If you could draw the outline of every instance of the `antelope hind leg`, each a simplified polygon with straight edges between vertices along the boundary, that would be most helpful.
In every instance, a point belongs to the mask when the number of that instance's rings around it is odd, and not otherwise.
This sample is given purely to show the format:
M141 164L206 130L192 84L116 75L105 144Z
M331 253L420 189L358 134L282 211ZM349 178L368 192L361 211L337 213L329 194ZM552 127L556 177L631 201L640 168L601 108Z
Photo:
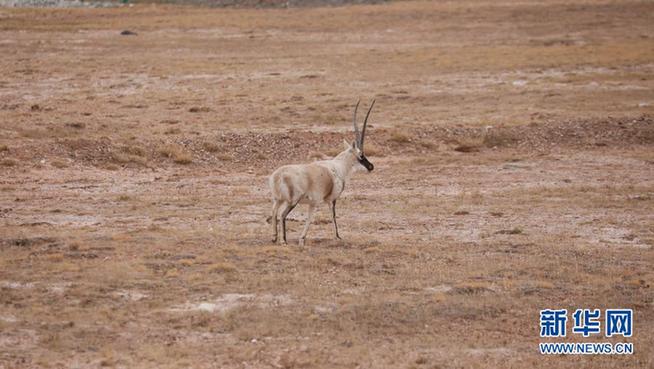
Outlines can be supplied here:
M272 210L272 217L273 235L272 243L276 243L278 239L278 226L277 222L278 218L278 211L281 204L281 202L277 200L274 200L274 202Z
M282 229L283 243L287 245L286 230L286 219L288 215L297 205L297 203L293 204L288 204L282 214Z
M299 239L299 244L300 246L304 246L305 241L308 230L312 220L315 209L315 205L311 204L310 206L309 204L308 212L305 225L303 230Z

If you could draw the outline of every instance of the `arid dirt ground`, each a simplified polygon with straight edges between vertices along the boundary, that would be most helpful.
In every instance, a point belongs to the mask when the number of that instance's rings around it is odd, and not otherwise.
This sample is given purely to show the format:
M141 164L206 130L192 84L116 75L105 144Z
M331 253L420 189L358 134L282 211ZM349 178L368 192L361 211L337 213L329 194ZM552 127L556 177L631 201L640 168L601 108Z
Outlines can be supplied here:
M107 9L0 9L0 368L133 368L653 368L654 357L654 3L646 1L507 1L397 2L339 7L284 9L225 9L144 5ZM333 240L327 207L320 210L304 248L296 245L305 208L291 214L288 246L272 245L266 178L277 166L337 154L344 138L351 139L351 114L356 99L377 100L368 131L368 156L377 168L370 174L357 174L337 205L343 242ZM540 308L634 308L635 314L632 339L571 336L562 341L634 342L634 356L542 356L538 353Z

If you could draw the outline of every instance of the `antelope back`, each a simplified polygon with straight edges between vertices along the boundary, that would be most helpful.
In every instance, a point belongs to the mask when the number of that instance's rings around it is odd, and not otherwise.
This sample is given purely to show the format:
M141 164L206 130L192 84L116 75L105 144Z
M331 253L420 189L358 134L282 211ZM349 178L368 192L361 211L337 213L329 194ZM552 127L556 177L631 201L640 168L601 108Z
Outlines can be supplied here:
M270 183L272 192L275 199L281 200L293 203L306 199L312 202L316 203L324 201L332 195L334 185L330 170L322 165L313 164L295 165L288 165L281 167L272 174Z

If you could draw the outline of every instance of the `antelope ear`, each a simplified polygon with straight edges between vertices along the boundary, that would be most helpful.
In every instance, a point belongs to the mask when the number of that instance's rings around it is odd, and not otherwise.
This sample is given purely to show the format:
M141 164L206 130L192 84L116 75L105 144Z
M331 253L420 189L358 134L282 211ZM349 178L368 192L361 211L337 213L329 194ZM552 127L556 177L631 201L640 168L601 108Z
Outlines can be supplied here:
M351 147L351 144L347 142L348 141L344 139L343 142L345 151L346 150L347 150L353 147L353 143Z

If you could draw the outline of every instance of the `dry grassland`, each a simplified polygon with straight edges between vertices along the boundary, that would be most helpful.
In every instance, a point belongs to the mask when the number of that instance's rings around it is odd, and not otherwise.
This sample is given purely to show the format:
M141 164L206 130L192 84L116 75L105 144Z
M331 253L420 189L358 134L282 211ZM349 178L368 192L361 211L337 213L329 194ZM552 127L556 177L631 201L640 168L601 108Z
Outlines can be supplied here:
M143 5L110 9L0 9L0 368L313 368L650 368L654 366L654 216L654 4L646 1L400 1L377 5L287 9L220 9ZM290 246L272 245L266 176L279 165L337 154L343 138L351 139L350 118L356 98L378 99L368 132L369 158L376 166L373 174L356 176L338 205L343 241L333 241L327 208L318 213L305 247L295 246L305 209L290 214ZM538 352L538 311L545 308L632 308L635 312L634 356L541 356ZM617 339L567 337L566 341L621 341ZM121 36L123 29L138 35Z

